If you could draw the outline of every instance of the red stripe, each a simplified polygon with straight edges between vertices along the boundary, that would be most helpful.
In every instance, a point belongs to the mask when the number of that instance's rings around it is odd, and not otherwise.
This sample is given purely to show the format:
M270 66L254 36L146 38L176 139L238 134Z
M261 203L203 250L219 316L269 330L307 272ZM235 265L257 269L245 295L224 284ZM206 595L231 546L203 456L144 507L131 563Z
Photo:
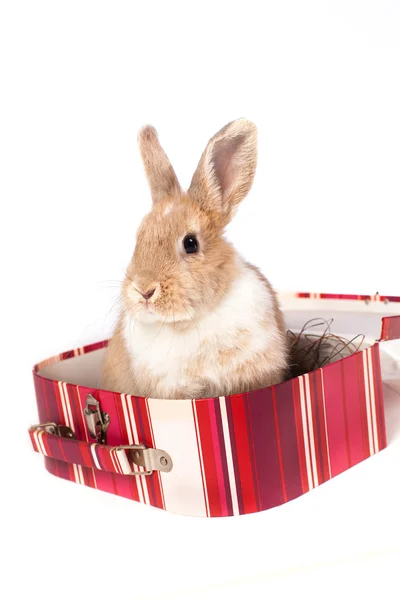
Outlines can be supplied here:
M330 460L332 477L346 470L349 466L348 448L346 438L346 429L343 399L341 364L342 360L329 365L324 368L325 395L327 427L330 452ZM351 360L356 354L349 358L344 360Z
M258 473L256 456L255 445L255 437L253 431L252 423L250 406L249 397L249 393L245 393L246 403L246 409L247 421L250 433L251 453L252 462L253 470L253 475L256 493L257 506L257 510L261 510L262 508L259 480Z
M132 430L132 435L134 435L134 429L136 429L137 435L137 442L141 444L143 440L140 439L140 430L139 423L138 408L135 401L135 397L129 395L125 395L128 414L130 423ZM138 476L133 476L136 482L139 494L139 488L142 492L144 502L147 502L146 495L148 495L150 500L146 478L142 479L142 477Z
M129 395L125 395L126 399L127 407L131 407L131 412L129 412L131 426L134 425L136 429L138 443L143 443L141 436L140 422L139 407L137 406L136 397ZM141 486L143 497L145 502L147 502L146 495L148 496L151 505L151 500L149 492L149 487L147 478L142 478L138 476L134 476L136 480L137 486ZM132 423L132 413L133 415L134 423Z
M320 369L312 374L313 385L315 388L315 400L317 408L317 416L316 420L319 440L319 452L320 456L319 480L320 483L327 481L330 477L329 472L329 466L328 443L325 425L325 410L323 398L323 394L322 373Z
M63 438L55 437L50 435L50 439L54 439L57 444L60 451L60 455L63 459L66 462L74 464L80 464L82 460L79 460L80 454L79 452L76 458L74 454L74 460L72 460L65 450L65 445L68 449L68 444L64 444L64 442L68 442L68 440L63 440Z
M113 406L115 411L114 415L115 423L114 422L113 437L114 435L116 440L119 435L119 440L116 445L122 444L127 445L130 443L128 432L128 426L126 423L122 404L122 400L120 394L114 393L113 396ZM109 398L107 398L108 402L107 407L109 402Z
M338 361L340 367L340 371L342 392L343 413L344 421L344 427L346 446L348 465L349 468L353 464L352 462L350 450L349 431L347 408L347 396L346 383L344 375L344 360Z
M387 318L383 318L382 320L381 333L380 339L385 341L389 340L389 334L390 324L390 320Z
M308 401L307 399L308 395L306 377L302 376L298 384L303 386L304 400L304 406L306 418L306 435L308 447L310 451L311 478L313 487L317 486L316 476L314 472L312 454L313 456L313 449L315 445L315 436L313 443L311 437L311 433L314 434L313 424L309 422L308 414ZM310 393L310 404L312 406L311 399L311 390ZM311 406L311 415L312 417L312 408ZM317 477L318 475L318 469L317 471Z
M288 381L275 386L276 406L277 414L279 425L279 433L282 452L282 458L287 497L288 500L292 500L302 494L303 490L301 478L298 450L296 442L297 435L296 430L295 412L293 396L292 382Z
M309 487L305 454L304 441L304 436L301 413L300 396L299 386L301 381L297 378L292 381L292 386L294 410L297 441L297 448L299 460L300 471L303 493L309 491Z
M64 409L60 391L59 386L57 381L53 381L53 388L58 408L59 414L59 418L60 420L58 424L67 425L66 420L66 416L68 416L68 412L65 404L65 411Z
M94 460L90 450L90 446L84 443L82 443L80 450L81 451L82 459L84 463L84 466L89 467L95 467Z
M342 294L321 293L320 296L321 299L347 300L360 300L364 301L367 300L371 300L372 297L369 295L344 294L343 294Z
M192 403L193 421L195 429L197 446L198 451L199 463L201 473L203 493L204 499L204 503L206 511L207 516L210 516L207 506L206 484L205 484L203 468L202 463L202 453L197 424L196 423L197 409L195 401L193 399Z
M39 379L38 377L34 377L35 383L35 388L41 399L44 400L45 408L47 419L49 418L49 403L44 382L44 381ZM39 414L41 412L40 408L39 410Z
M231 403L231 408L234 430L235 441L240 479L240 483L242 494L243 509L245 514L257 511L257 505L255 488L252 471L251 462L251 458L249 442L249 433L247 429L246 422L244 395L236 395L230 397Z
M117 421L115 425L116 428L112 431L114 436L120 435L119 442L115 445L124 444L129 444L130 442L128 434L128 426L125 420L122 403L121 395L117 393L113 393L113 404ZM134 501L139 501L139 489L140 481L137 476L129 476L131 477L118 478L116 479L117 487L122 490L122 495L126 497L131 497ZM128 419L130 424L129 412L128 414Z
M374 378L375 403L377 420L378 441L379 451L387 446L386 434L386 426L384 412L384 401L380 362L380 355L379 344L375 344L371 349L371 359Z
M356 357L355 361L357 373L358 401L360 408L360 415L362 435L364 459L370 456L368 426L366 402L366 395L363 364L363 353L360 352L355 355Z
M285 480L283 464L282 455L282 451L279 430L278 413L277 415L276 398L275 389L276 388L272 387L272 401L273 407L275 428L275 432L277 444L279 467L281 479L282 492L283 496L284 502L287 502L287 496Z
M165 510L165 501L162 483L161 473L157 472L156 477L157 475L157 479L158 491L156 487L156 497L158 502L158 492L160 495L160 503L159 507ZM151 443L152 447L156 447L156 445L150 412L148 402L148 398L145 399L146 407L147 418L149 425L151 437Z
M313 427L313 433L315 456L317 475L318 481L318 485L324 481L323 473L322 454L322 448L321 431L319 425L318 394L318 390L316 386L315 373L309 373L308 379L310 398L310 403L312 419L312 425L310 422L310 428ZM315 480L314 484L316 487L317 483ZM310 449L311 447L311 438L310 440ZM304 383L306 386L306 382L304 379Z
M324 293L297 292L294 297L301 298L311 298L315 295L322 299L342 300L375 301L386 302L384 301L395 302L400 302L400 296L381 296L377 297L376 295L371 296L371 295L344 294Z
M382 296L381 298L382 300L386 300L390 302L400 302L400 297L396 296Z
M66 459L59 441L61 439L54 435L44 434L49 436L47 444L47 452L49 456L55 458L55 459L64 461L65 463L69 462Z
M35 432L33 431L29 431L30 438L33 446L34 451L41 453L40 449L36 441L35 436Z
M363 427L363 420L366 416L364 399L360 393L359 388L360 384L357 367L358 359L346 360L341 361L343 384L346 395L346 408L348 429L350 434L348 436L349 452L351 459L350 465L357 464L365 458L365 445ZM361 380L362 388L365 383ZM362 403L364 406L364 412L363 410Z
M110 453L106 450L104 446L97 444L94 448L95 453L102 470L114 472L116 471L114 464L111 458Z
M117 482L118 478L128 479L126 478L128 477L104 471L96 470L95 473L96 478L97 488L104 491L118 495L124 495L120 493L119 494L119 490L117 486Z
M115 492L119 495L139 502L139 496L137 484L137 476L121 475L115 475L114 482L117 491ZM98 472L96 470L96 478Z
M47 455L51 456L51 452L50 450L48 438L51 436L45 432L39 432L38 435L38 437L41 443L42 444ZM62 438L57 438L60 439Z
M151 429L149 413L147 409L147 402L145 398L136 398L136 400L140 414L140 421L142 436L145 444L149 447L153 447L153 437ZM159 508L163 508L163 502L160 484L160 477L156 476L152 476L151 478L147 479L150 501L152 505Z
M88 468L82 465L81 469L82 469L81 473L84 481L84 485L88 486L92 488L95 488L95 482L92 468Z
M48 380L42 380L43 385L42 386L44 398L46 406L46 412L44 416L39 411L39 416L40 422L55 422L59 424L62 422L63 415L60 403L58 401L56 390L55 382ZM36 379L39 379L36 375Z
M78 391L77 386L72 384L66 384L68 395L70 402L71 411L75 429L75 434L77 438L81 440L86 438L85 431L84 417L81 405L80 397Z
M210 513L210 517L222 515L222 508L219 490L219 486L216 462L216 458L214 450L209 411L209 401L201 401L199 402L194 402L195 409L197 416L198 428L201 448L203 461L206 487Z
M387 341L391 340L400 339L400 315L395 315L397 316L385 317L382 319L381 340Z
M45 466L48 471L56 476L70 481L75 482L75 479L73 474L73 470L72 466L64 462L53 459L49 457L45 457Z

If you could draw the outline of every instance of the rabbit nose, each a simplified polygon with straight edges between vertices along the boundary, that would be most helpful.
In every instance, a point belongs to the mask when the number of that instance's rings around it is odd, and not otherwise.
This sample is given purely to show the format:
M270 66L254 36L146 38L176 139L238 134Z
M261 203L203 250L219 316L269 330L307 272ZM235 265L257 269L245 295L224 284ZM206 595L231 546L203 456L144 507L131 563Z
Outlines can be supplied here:
M145 300L147 300L151 298L154 294L155 293L155 289L151 289L145 293L141 292L142 295Z

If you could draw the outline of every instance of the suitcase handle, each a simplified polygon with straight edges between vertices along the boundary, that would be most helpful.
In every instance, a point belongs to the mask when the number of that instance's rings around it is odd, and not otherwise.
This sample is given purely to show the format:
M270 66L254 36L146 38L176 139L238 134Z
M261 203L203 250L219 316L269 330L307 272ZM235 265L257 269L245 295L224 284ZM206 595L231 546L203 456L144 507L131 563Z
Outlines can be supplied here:
M129 476L151 476L154 471L169 472L173 469L172 459L167 452L140 444L112 446L104 444L83 442L75 439L75 435L69 427L52 423L45 423L32 426L29 430L31 441L35 451L45 456L68 463Z

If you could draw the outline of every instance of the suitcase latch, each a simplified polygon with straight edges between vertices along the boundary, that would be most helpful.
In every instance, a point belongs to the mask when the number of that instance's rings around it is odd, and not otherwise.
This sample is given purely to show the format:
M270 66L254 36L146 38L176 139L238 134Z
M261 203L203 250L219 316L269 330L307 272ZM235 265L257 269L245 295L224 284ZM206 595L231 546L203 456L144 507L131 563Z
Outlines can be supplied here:
M101 444L105 444L107 431L110 423L110 417L107 412L102 412L100 408L100 403L90 394L88 394L86 400L86 405L84 412L88 429L92 438L97 440L97 443Z

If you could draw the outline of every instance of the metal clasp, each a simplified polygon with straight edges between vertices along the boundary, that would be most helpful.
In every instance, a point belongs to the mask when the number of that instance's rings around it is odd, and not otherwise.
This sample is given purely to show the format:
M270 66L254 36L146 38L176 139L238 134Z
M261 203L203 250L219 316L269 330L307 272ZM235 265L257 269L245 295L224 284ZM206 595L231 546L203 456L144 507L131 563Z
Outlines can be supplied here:
M169 472L172 470L173 465L171 457L165 451L152 448L148 448L142 444L134 444L132 445L122 445L114 447L112 451L125 450L130 451L130 455L128 458L136 465L144 468L144 471L132 471L126 475L137 476L150 476L154 471Z
M84 410L84 413L89 431L92 438L97 440L98 443L102 444L106 444L106 436L110 421L108 413L101 411L99 402L90 394L88 394L86 400L86 406Z
M48 422L46 423L34 425L30 427L30 431L43 430L47 433L61 437L65 438L74 439L75 435L73 431L70 427L63 425L59 425L54 422Z

